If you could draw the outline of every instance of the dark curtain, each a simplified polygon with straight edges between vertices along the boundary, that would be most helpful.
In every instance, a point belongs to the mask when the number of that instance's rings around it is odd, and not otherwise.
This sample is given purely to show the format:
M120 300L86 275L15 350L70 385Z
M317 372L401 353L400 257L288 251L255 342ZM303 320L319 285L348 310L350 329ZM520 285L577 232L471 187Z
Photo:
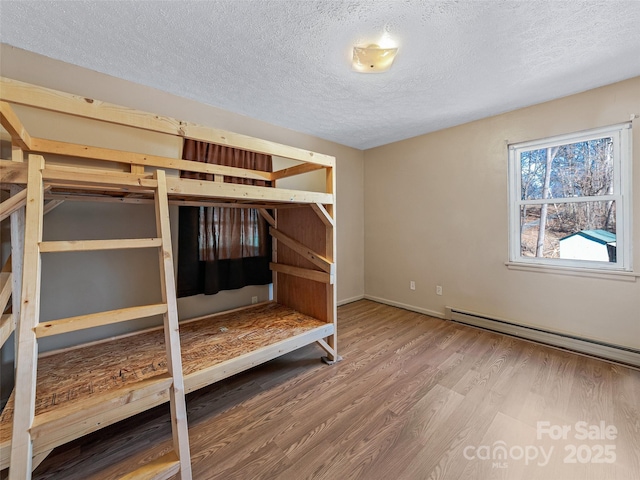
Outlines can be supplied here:
M236 289L249 285L262 285L271 283L272 279L269 264L271 260L271 238L268 232L268 225L256 209L217 207L179 207L177 296L183 297L201 294L215 294L222 290ZM184 144L183 159L214 164L272 172L272 156L186 139ZM225 176L225 182L270 186L270 182L266 181ZM213 175L183 171L180 177L213 181Z

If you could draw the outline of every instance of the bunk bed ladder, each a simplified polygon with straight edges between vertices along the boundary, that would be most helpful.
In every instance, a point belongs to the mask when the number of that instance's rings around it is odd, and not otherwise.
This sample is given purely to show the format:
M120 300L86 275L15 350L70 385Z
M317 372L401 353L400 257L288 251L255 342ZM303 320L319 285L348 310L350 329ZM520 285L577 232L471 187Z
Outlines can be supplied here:
M191 468L185 396L180 347L169 220L168 200L165 173L160 170L156 172L154 190L157 238L149 239L72 241L42 242L44 188L43 184L44 158L30 154L28 170L21 310L17 333L18 339L14 418L9 475L9 480L22 480L31 478L31 472L43 452L34 457L33 440L48 431L58 433L64 430L65 420L84 415L86 411L108 411L116 405L144 399L168 390L170 402L173 450L124 477L128 479L165 479L176 475L183 480L191 480ZM41 337L146 317L158 314L163 314L167 363L167 374L138 382L125 391L89 404L35 416L35 399L38 351L37 340ZM40 323L39 316L41 265L41 253L114 249L127 249L131 248L157 248L159 252L162 299L162 304L122 309Z

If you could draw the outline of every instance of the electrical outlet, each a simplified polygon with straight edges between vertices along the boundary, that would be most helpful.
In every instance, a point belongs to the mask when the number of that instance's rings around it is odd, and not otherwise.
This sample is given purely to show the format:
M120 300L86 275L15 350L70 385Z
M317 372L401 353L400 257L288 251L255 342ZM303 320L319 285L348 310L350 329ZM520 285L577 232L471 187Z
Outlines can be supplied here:
M251 298L252 304L257 304L258 302L258 296L252 296L252 300Z
M416 281L410 281L410 288L411 290L415 290L416 289L415 282Z
M442 295L443 293L442 286L438 285L436 287L436 294L438 295Z

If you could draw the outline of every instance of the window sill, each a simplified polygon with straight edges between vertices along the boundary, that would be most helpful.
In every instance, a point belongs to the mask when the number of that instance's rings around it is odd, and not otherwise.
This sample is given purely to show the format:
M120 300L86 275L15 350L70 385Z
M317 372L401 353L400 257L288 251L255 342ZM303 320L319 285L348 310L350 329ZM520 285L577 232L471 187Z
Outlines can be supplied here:
M517 263L513 262L506 262L505 264L509 270L523 271L564 275L613 280L631 282L635 282L636 278L640 277L640 273L620 271L612 271L601 269L594 269L559 266Z

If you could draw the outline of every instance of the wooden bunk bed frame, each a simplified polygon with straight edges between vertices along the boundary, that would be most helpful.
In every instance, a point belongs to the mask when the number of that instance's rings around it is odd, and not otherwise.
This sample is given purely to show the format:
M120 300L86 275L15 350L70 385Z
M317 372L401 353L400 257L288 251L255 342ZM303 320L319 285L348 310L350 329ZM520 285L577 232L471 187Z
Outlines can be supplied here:
M7 79L0 77L0 120L11 138L12 159L0 161L0 187L12 195L0 205L1 219L11 217L11 258L0 275L0 314L0 338L1 346L16 330L16 369L20 372L13 392L0 418L0 470L9 467L12 459L27 457L26 466L10 467L9 477L28 476L53 448L180 396L317 341L327 355L323 358L328 364L340 360L337 349L335 193L335 161L333 157ZM269 224L272 243L273 301L181 322L178 346L170 344L166 317L177 314L171 266L166 287L169 298L166 304L128 308L38 324L39 253L116 248L131 248L161 246L161 239L41 242L42 215L66 200L130 203L155 203L157 212L162 211L162 194L170 204L256 208ZM229 146L298 161L297 166L266 172L214 165L166 157L68 143L30 136L12 105L20 105L138 129ZM165 316L165 326L39 355L30 365L21 342L27 337L67 332L82 322L84 328L157 315ZM322 169L327 183L324 193L278 188L278 180ZM190 466L173 458L169 469L160 460L133 473L131 478L167 478L179 472L180 478L190 478ZM274 188L224 182L226 176L270 180ZM214 181L182 179L169 173L178 170L214 174ZM26 425L26 446L11 445L16 436L14 425ZM90 166L70 167L59 162L61 156L89 160ZM161 266L172 263L170 249L161 253ZM35 407L26 410L14 396L30 399ZM179 371L172 373L171 356L178 352ZM186 423L175 410L172 402L172 423ZM168 222L158 229L159 237L168 236ZM185 439L174 433L174 444L185 446ZM39 238L28 229L38 230L40 224ZM39 210L28 205L39 202ZM160 383L150 381L165 376Z

